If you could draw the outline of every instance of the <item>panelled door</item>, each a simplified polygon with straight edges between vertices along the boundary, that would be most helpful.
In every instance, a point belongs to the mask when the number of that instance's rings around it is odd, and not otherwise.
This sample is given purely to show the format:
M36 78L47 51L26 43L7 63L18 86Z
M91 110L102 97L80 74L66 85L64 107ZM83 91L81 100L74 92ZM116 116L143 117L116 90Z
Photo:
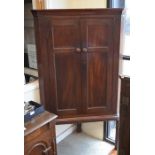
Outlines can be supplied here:
M51 66L51 81L55 81L51 85L51 93L54 93L50 96L55 97L55 101L56 107L56 114L61 115L59 116L71 115L75 114L80 113L81 109L81 99L82 101L81 92L81 84L82 80L81 75L81 52L80 35L80 31L79 33L80 27L79 18L65 17L62 18L60 17L56 18L52 18L50 21L50 28L51 30L50 35L49 50L50 59L49 59Z
M49 50L48 51L50 56L49 59L50 68L51 84L51 96L55 98L54 100L55 102L56 114L66 116L64 115L83 114L111 114L112 100L112 86L113 54L113 19L109 18L98 17L88 17L90 18L78 17L77 18L67 17L52 18L50 21L50 33L48 41Z
M82 45L82 63L84 67L85 71L83 73L83 89L82 95L83 93L83 103L85 106L85 113L90 114L110 114L110 110L112 105L112 81L113 49L113 36L112 38L113 32L113 20L110 18L95 17L95 18L91 17L83 18L81 19L81 23Z

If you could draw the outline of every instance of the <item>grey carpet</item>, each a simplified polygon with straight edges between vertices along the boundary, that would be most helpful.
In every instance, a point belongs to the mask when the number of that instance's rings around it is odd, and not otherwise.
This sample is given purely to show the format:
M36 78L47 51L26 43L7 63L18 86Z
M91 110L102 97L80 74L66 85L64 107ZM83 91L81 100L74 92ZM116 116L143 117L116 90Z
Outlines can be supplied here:
M63 140L57 145L58 155L108 155L108 153L115 147L112 145L102 141L89 136L83 133L74 133L70 135Z

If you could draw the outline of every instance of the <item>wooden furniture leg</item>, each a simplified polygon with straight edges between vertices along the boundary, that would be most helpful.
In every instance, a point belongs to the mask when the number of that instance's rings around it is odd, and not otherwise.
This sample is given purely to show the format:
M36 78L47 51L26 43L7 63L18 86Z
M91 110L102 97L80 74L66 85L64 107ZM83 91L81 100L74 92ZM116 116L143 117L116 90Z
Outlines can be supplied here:
M120 121L118 121L120 120L116 121L116 137L115 148L117 151L119 153L119 133ZM119 154L118 154L118 155L119 155Z
M77 133L79 133L83 130L81 128L81 123L77 123L77 131L76 129Z

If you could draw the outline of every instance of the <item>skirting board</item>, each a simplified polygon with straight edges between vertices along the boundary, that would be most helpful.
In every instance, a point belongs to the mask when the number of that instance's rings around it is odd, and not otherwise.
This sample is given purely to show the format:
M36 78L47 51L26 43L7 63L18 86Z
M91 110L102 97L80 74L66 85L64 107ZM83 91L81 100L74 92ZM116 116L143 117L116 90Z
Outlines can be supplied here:
M63 140L65 138L74 132L76 129L77 128L76 125L72 125L72 126L68 128L62 133L56 137L56 142L57 144Z

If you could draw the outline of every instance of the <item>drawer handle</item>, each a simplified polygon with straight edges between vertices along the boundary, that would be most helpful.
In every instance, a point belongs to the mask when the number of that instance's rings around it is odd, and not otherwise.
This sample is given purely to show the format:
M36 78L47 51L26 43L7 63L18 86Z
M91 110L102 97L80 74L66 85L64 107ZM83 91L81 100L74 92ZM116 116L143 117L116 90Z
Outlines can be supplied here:
M43 153L46 155L48 155L48 151L51 150L51 146L50 146L44 150Z

